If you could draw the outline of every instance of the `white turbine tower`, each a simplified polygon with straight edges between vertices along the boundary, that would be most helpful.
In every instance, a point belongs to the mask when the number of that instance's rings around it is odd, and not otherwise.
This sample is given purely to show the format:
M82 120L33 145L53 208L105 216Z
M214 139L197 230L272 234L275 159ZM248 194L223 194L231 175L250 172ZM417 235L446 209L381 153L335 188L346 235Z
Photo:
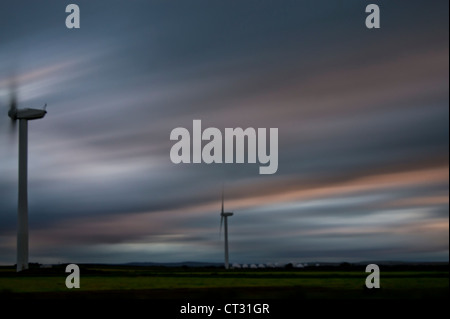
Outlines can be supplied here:
M18 109L14 88L12 89L8 115L12 121L13 126L15 126L16 121L19 120L19 163L18 176L19 180L18 185L18 219L17 242L17 272L28 269L28 205L27 182L27 147L28 125L28 121L43 118L47 112L45 109L29 109L31 108Z
M222 228L222 224L224 224L225 254L225 269L229 269L228 245L228 217L233 216L233 212L224 212L224 197L223 188L222 190L222 203L221 212L220 217L221 215L220 229L220 233Z

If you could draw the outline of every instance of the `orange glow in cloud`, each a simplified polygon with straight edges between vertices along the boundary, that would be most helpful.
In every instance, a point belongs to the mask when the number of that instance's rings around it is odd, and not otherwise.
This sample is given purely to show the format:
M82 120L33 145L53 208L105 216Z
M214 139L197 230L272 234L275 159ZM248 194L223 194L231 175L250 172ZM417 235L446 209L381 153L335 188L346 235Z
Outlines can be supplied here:
M305 189L282 191L284 190L274 191L272 195L256 196L248 198L232 200L227 200L227 205L236 209L241 209L254 206L260 206L291 201L309 200L314 199L341 196L345 196L369 191L386 190L417 185L427 185L435 183L448 181L449 171L449 167L437 167L437 168L382 174L357 178L353 180L336 185L315 187L308 189L303 185L299 185Z

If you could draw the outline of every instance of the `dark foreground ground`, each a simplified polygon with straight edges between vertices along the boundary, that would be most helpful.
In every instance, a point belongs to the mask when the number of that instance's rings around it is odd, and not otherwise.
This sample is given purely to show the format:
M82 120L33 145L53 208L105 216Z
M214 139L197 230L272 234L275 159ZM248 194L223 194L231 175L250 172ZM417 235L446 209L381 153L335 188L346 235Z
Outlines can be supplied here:
M449 298L449 290L444 288L438 288L426 289L423 291L416 291L412 293L406 289L400 289L395 292L379 290L367 290L363 288L360 290L350 290L334 289L315 287L310 288L296 287L246 287L230 288L184 288L162 289L135 289L128 291L122 290L89 291L69 292L28 292L16 293L6 292L0 293L1 300L85 300L102 300L109 299L132 300L181 300L185 299L218 300L285 300L289 299L293 300L322 299L343 300L370 299L368 300L397 299L401 300L408 299L426 299L435 300L440 299L444 300Z
M156 318L300 318L307 314L315 316L352 318L429 317L438 314L445 317L448 312L449 288L448 265L431 266L380 267L380 289L368 289L364 286L367 274L364 267L347 265L340 267L328 267L297 269L238 269L226 271L218 267L153 267L114 265L80 265L80 288L68 289L65 284L68 275L65 271L66 264L47 269L33 268L17 274L13 267L0 267L0 307L5 314L10 310L17 311L27 317L41 315L46 317L95 318L114 318L140 316ZM215 307L212 313L205 312L206 307ZM263 307L267 307L267 312L262 312Z
M111 299L132 300L265 300L377 300L385 299L402 300L441 300L449 298L449 279L448 265L424 266L380 267L380 289L366 289L365 282L368 275L363 267L352 267L348 265L341 267L329 267L302 269L259 269L245 270L239 269L226 271L215 267L154 267L99 265L80 265L80 288L68 289L65 284L66 278L69 274L65 272L65 265L60 265L49 269L33 268L17 274L12 267L0 267L0 300L88 300L107 300Z

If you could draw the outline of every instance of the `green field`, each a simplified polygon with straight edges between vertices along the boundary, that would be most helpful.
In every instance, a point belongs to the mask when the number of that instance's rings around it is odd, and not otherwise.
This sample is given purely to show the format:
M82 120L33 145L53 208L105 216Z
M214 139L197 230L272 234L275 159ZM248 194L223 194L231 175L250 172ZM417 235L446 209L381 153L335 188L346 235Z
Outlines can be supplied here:
M38 269L18 274L11 268L0 268L0 297L13 299L32 298L42 299L67 298L99 299L113 297L129 299L174 299L195 298L222 299L226 298L243 299L253 299L257 298L268 299L434 299L449 298L449 282L448 271L381 271L381 289L366 289L364 284L367 274L363 271L329 271L249 270L195 269L152 267L126 267L94 266L81 266L80 289L68 289L65 285L66 274L63 267L50 269Z

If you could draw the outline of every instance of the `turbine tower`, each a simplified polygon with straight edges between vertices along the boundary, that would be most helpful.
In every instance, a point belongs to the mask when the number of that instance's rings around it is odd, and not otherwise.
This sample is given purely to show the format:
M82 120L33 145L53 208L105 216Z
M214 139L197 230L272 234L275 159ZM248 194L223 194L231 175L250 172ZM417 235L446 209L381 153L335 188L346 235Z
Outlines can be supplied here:
M19 163L18 176L19 180L18 185L18 219L17 242L17 272L28 269L28 205L27 182L27 165L28 121L43 118L47 112L45 109L29 109L31 108L18 109L15 92L12 92L8 114L12 121L13 126L15 126L16 121L19 120Z
M224 224L224 229L225 249L225 269L229 269L229 265L228 246L228 217L233 216L233 212L224 212L224 197L223 188L222 190L222 203L221 212L220 217L221 215L220 229L220 233L222 228L222 224Z

